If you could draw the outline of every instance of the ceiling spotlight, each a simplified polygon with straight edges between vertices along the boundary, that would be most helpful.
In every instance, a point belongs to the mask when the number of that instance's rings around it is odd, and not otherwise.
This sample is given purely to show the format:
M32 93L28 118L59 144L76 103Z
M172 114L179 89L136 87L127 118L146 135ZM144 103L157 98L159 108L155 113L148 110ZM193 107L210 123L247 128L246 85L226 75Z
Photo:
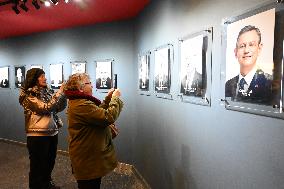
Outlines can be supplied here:
M58 0L50 0L53 4L57 5L58 4Z
M12 6L12 8L15 12L17 14L21 13L20 12L17 7L17 5L13 5L15 6Z
M51 5L49 1L44 1L44 5L47 7L49 7Z
M40 9L40 5L38 4L37 0L33 0L32 3L36 9Z
M25 5L25 1L24 3L20 4L20 6L23 10L27 12L28 11L28 7Z

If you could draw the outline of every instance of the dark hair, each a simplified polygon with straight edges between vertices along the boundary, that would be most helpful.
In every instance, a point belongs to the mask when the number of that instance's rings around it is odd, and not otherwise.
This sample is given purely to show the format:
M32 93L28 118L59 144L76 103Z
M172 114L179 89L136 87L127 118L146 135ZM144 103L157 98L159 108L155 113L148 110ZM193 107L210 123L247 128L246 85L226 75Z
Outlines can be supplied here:
M23 87L26 91L29 88L31 88L37 85L38 79L42 74L46 74L45 73L42 69L38 68L33 68L29 70L28 70L26 75L26 79Z
M240 30L240 31L237 38L237 43L235 44L237 44L241 35L247 32L255 30L253 31L257 31L256 32L259 38L259 40L258 44L262 43L261 42L261 33L259 29L259 28L256 27L252 25L248 25L244 27Z

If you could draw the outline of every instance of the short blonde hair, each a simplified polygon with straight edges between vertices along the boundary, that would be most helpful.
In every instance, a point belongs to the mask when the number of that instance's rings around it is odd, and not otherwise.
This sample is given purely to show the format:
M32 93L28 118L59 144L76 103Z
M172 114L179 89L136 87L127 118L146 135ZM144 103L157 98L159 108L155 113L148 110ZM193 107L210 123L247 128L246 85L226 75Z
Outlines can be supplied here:
M78 73L71 75L66 83L64 91L65 90L79 90L83 88L85 84L85 80L90 80L90 76L86 73Z

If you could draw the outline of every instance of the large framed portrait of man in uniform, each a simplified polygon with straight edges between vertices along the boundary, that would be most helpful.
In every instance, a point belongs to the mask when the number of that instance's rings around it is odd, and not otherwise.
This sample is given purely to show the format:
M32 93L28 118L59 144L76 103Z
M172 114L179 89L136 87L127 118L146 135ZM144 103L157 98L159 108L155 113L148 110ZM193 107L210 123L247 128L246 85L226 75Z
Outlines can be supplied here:
M283 5L275 2L264 5L238 16L227 19L224 22L222 41L224 57L221 75L224 85L224 101L227 109L274 117L280 118L284 117L282 114L282 93L281 93L283 66L283 53L278 50L283 48L283 40L284 28L283 17L284 19Z

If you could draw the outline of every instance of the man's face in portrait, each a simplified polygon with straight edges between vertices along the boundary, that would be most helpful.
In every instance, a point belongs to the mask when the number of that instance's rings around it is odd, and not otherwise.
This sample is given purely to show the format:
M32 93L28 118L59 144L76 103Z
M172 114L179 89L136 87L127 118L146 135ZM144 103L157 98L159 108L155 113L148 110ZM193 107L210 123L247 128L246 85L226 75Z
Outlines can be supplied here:
M240 35L236 45L235 52L235 57L237 58L240 65L240 70L242 75L244 74L246 75L255 65L258 57L260 53L262 48L262 44L260 42L259 36L258 36L256 31L254 30L243 33L243 34Z

